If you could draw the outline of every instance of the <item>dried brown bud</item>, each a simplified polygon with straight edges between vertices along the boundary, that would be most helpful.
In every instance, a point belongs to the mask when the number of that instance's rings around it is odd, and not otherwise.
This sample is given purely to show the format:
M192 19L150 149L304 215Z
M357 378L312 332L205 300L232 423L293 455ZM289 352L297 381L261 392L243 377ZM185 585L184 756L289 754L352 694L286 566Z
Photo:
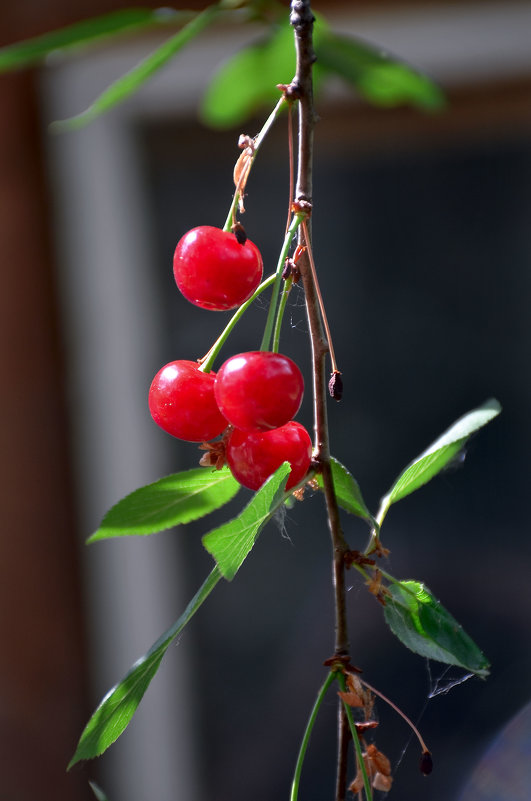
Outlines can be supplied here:
M432 772L433 768L433 762L431 753L428 751L424 751L421 756L420 761L420 770L423 775L427 776Z
M371 715L373 704L372 694L364 688L357 676L349 672L346 675L347 692L338 692L339 696L350 706L363 708L365 713L365 718L368 719Z
M337 401L341 400L343 392L343 384L340 371L333 371L328 384L328 388L330 396Z
M283 281L291 278L294 284L298 283L301 277L300 271L296 264L295 258L287 258L283 270L282 275Z
M382 581L383 577L381 572L377 567L373 573L372 577L366 582L366 584L370 593L376 596L380 595L382 588Z
M240 134L238 141L238 147L243 150L243 149L250 148L252 151L254 148L254 140L251 136L244 134Z
M294 214L305 214L308 218L311 214L312 210L312 203L304 198L300 198L293 201L291 208Z
M355 728L359 735L363 736L364 732L368 730L376 728L378 726L378 722L375 720L368 720L363 722L355 722Z
M392 777L389 775L385 775L377 771L372 781L372 785L374 789L382 791L387 792L391 789L392 781Z
M376 564L374 559L367 557L358 550L348 550L344 555L344 560L346 568L350 569L354 563L361 566L373 566Z
M283 269L282 274L282 280L286 280L291 277L293 266L294 268L294 263L292 259L286 258Z
M294 81L290 84L277 84L276 88L284 94L285 98L289 101L296 100L300 98L300 87L298 87Z
M362 771L358 771L355 778L352 782L349 787L349 791L354 794L354 795L358 793L362 790L364 786L364 781Z
M236 222L232 225L231 229L240 245L245 245L247 240L247 236L244 228L242 224L238 222Z
M225 438L223 437L222 439L211 443L209 442L205 442L199 445L199 450L205 451L199 462L200 466L207 467L212 467L217 470L221 470L225 463Z
M386 558L390 554L390 550L384 547L383 546L378 536L375 536L373 544L369 553L373 553L380 557Z
M242 151L235 165L233 173L233 178L236 190L239 194L239 198L238 207L241 214L245 212L243 200L246 185L252 164L254 151L254 140L247 135L242 134L239 138L238 145Z
M376 771L385 776L390 776L391 772L391 765L389 759L372 744L367 747L366 754L371 763L371 764Z
M348 705L352 707L358 707L362 708L364 705L363 699L358 696L356 692L352 691L347 692L339 691L338 692L339 697Z

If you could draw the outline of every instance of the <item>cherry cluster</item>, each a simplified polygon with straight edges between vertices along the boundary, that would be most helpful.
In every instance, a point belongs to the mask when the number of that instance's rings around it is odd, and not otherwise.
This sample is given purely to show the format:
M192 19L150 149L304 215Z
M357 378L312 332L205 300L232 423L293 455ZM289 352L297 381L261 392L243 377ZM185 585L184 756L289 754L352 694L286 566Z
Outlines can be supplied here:
M288 356L268 351L251 351L231 356L216 373L205 371L199 362L177 360L165 365L154 378L149 391L149 408L154 421L169 434L183 440L203 443L216 457L212 463L219 465L226 461L233 475L244 486L256 491L286 460L292 465L286 488L291 489L303 479L309 469L312 449L310 436L304 427L292 419L300 408L305 383L298 367ZM202 308L219 311L237 308L254 294L262 279L263 265L259 249L239 230L234 233L209 226L200 226L183 235L175 250L173 269L178 288L189 301ZM222 435L222 439L211 445L207 444Z

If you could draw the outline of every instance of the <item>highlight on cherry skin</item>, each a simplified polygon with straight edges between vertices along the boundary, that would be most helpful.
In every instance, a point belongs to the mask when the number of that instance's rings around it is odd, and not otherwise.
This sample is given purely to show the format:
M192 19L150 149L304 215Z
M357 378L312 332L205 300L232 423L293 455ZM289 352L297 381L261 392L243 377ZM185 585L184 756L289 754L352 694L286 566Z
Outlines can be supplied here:
M196 362L185 360L178 360L169 363L159 370L152 382L149 392L149 407L153 420L165 431L175 437L189 442L203 442L213 439L222 433L228 424L217 405L214 394L215 372L203 373Z
M253 351L233 356L226 361L217 372L214 390L216 401L224 417L235 427L246 431L255 430L269 430L285 425L295 416L300 407L304 391L304 381L300 369L289 357L274 352Z
M290 462L291 470L285 489L290 490L304 478L310 466L312 451L311 439L305 428L298 422L291 421L281 427L266 431L245 431L234 429L228 439L226 449L227 462L232 474L240 484L252 490L257 490L280 466L285 461Z
M174 254L173 267L175 280L179 289L186 299L201 308L220 311L236 308L250 298L260 284L263 272L263 264L261 255L256 245L247 238L242 245L234 233L210 226L200 226L191 230L182 237L178 243Z

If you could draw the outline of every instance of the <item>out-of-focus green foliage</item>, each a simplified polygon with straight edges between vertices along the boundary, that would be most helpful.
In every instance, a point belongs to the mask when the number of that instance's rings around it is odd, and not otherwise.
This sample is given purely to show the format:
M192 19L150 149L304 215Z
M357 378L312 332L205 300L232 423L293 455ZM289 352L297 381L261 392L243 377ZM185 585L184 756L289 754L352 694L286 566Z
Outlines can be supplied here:
M184 11L176 11L172 9L152 9L133 8L113 12L73 24L49 33L0 48L0 72L5 72L33 65L41 61L51 54L66 54L81 47L99 43L122 34L136 32L172 24L183 25L196 15L192 12Z

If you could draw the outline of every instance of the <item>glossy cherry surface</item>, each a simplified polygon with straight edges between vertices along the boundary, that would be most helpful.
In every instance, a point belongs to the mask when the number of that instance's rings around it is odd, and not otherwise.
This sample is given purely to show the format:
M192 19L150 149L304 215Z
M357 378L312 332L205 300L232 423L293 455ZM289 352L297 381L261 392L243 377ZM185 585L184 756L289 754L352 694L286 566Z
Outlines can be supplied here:
M298 366L287 356L270 352L253 351L233 356L228 359L218 371L215 386L215 397L221 412L232 425L243 430L268 430L280 427L290 421L298 411L302 400L304 389L304 381Z
M174 275L178 288L189 301L202 308L221 311L235 308L250 298L260 283L263 271L263 265L261 255L256 245L247 239L244 244L240 244L235 234L210 226L201 226L191 230L181 238L176 247L173 264Z
M291 472L288 478L286 489L290 489L303 479L310 466L312 447L310 436L304 427L297 422L291 421L284 426L268 431L243 431L235 428L227 441L226 456L228 465L234 477L244 486L253 490L259 489L269 476L273 474L285 460L291 464Z
M227 422L219 410L214 395L215 372L205 373L200 371L196 362L184 360L178 360L167 364L159 371L153 380L149 392L149 408L154 421L168 433L180 439L193 442L201 442L210 440L218 436L227 426Z

